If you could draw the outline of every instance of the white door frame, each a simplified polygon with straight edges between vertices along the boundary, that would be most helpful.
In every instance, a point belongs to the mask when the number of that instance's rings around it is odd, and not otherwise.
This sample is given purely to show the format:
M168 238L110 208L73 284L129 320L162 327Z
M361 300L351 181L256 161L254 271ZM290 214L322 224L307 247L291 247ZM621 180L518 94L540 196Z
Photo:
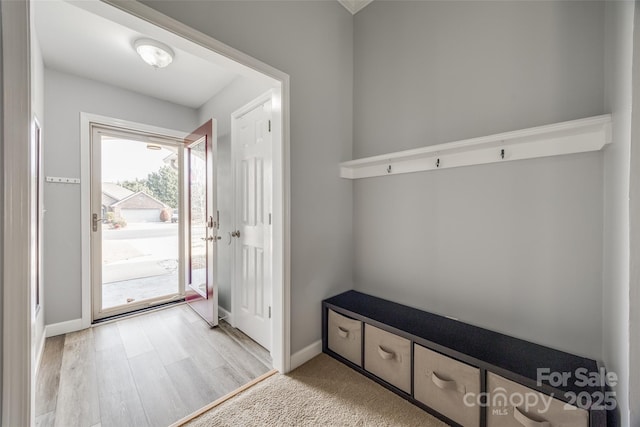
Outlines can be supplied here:
M237 188L236 169L236 147L238 143L238 131L237 126L240 118L257 107L270 100L274 101L275 91L269 90L235 111L231 115L231 155L233 198L234 196L233 211L233 229L237 230L237 216L236 195ZM234 314L239 310L239 298L237 290L237 280L236 268L238 260L236 256L235 246L238 240L234 239L234 247L232 259L233 267L231 277L231 312L229 316L229 323L235 327L235 318ZM275 334L274 326L272 321L271 330L271 348L276 344L273 339ZM277 155L272 141L272 156ZM270 298L271 297L273 303L273 287ZM275 182L273 186L275 189Z
M89 328L92 323L92 272L91 227L91 137L91 124L97 124L107 127L119 127L133 131L163 135L179 139L185 139L187 133L170 129L89 113L80 112L80 152L81 174L80 178L81 232L81 267L82 309L81 328Z
M31 306L30 269L30 225L27 213L30 196L29 153L30 124L32 117L30 98L30 1L15 2L2 2L3 117L4 182L3 265L3 308L2 425L31 425L34 421L34 347L32 342L33 314ZM274 98L273 125L274 159L274 187L282 190L274 193L273 206L273 329L278 332L274 337L272 356L274 368L282 372L290 371L290 99L289 76L273 67L216 40L139 2L125 2L114 0L104 0L106 3L200 45L278 81L280 87ZM88 318L84 306L90 307L90 295L83 294L83 319ZM89 216L84 214L82 226L88 226ZM82 271L83 280L88 272Z

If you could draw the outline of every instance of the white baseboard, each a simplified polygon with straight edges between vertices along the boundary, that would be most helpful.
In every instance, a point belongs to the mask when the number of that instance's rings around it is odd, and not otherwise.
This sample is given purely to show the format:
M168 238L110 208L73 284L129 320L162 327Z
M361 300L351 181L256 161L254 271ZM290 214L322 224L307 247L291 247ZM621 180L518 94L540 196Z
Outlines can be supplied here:
M218 308L218 312L219 318L223 319L233 327L235 327L234 321L232 313L223 308L223 307L219 306Z
M291 371L302 365L313 358L322 353L322 340L318 340L297 352L291 355L290 364Z
M82 319L76 319L68 321L47 325L46 324L44 336L49 337L55 336L77 331L83 329L83 324Z

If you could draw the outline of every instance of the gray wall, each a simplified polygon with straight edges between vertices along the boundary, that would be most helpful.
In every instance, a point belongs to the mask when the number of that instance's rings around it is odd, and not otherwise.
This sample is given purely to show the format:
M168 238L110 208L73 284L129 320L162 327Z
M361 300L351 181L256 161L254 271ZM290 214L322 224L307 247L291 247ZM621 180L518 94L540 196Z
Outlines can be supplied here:
M601 153L576 155L359 180L354 187L355 283L356 289L557 348L599 358L602 354L602 236L603 170ZM596 115L604 113L604 8L601 2L375 2L355 15L354 158Z
M31 37L31 98L33 115L34 113L40 122L41 126L44 127L44 65L41 48L34 28L32 28Z
M47 123L44 134L44 160L45 176L80 177L80 112L86 112L188 132L197 126L197 115L194 109L187 108L104 84L52 70L45 69L45 112ZM46 211L44 225L44 268L46 272L44 297L46 301L45 324L51 324L81 318L81 268L80 185L45 184L44 195L44 204Z
M218 209L220 213L220 226L219 235L223 238L217 246L217 278L219 294L218 304L229 312L232 310L231 301L231 286L233 261L233 253L234 245L228 245L229 239L229 234L234 231L233 194L232 175L233 171L231 161L231 145L230 134L218 138L218 146L216 167L217 201Z
M291 266L291 348L293 353L321 338L320 302L323 298L352 288L353 245L352 240L352 184L338 177L338 163L352 157L353 18L337 1L214 1L144 1L150 6L186 24L263 61L289 74L291 78Z
M489 2L485 1L375 1L355 16L354 41L355 68L354 99L354 158L413 148L596 115L603 112L604 75L603 52L603 6L602 2L526 1Z
M634 3L625 1L606 1L606 48L605 53L606 75L606 108L613 113L613 144L606 149L604 159L604 237L603 306L603 353L604 361L608 369L618 374L620 382L616 390L619 407L620 425L639 425L629 421L629 317L630 313L629 298L630 284L629 213L631 125L632 70Z
M203 123L213 117L217 120L218 127L217 132L218 138L229 134L231 130L231 114L239 108L250 102L271 88L264 84L242 76L238 76L227 86L204 104L198 110L198 116L199 122Z

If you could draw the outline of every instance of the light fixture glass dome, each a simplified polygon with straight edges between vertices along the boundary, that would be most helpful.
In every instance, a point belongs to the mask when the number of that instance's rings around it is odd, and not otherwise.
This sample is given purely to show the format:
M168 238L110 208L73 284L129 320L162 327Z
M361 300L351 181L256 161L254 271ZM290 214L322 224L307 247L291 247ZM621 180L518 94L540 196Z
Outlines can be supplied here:
M134 44L135 49L142 59L144 61L155 68L163 68L169 65L173 60L174 53L170 47L160 42L149 39L139 39Z

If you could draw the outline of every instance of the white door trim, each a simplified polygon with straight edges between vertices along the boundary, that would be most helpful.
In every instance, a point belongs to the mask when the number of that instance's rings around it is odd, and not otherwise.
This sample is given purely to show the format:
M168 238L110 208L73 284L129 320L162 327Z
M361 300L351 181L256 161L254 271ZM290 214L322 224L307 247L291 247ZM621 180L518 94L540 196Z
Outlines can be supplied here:
M182 139L186 137L188 133L145 124L90 113L80 112L80 133L81 137L80 150L81 178L80 176L81 208L81 269L82 309L81 328L87 328L91 326L92 320L92 305L91 234L91 139L91 123L98 124L110 127L118 127L134 131L157 134Z
M35 315L33 311L31 282L32 278L31 221L31 122L32 118L30 88L30 3L22 2L1 2L2 13L3 143L3 204L4 212L3 235L3 263L2 400L2 426L28 426L34 420L35 376Z
M236 174L236 147L238 143L238 133L237 124L240 118L254 109L272 99L272 105L276 90L269 90L243 106L231 113L231 154L232 176L232 186L234 194L234 201L232 210L233 214L233 229L237 231L238 227L236 223L237 219L236 193L237 189ZM237 286L237 277L236 270L237 262L236 251L234 248L232 257L233 263L233 267L231 277L231 311L229 319L229 323L235 327L235 319L234 314L239 310ZM275 344L273 340L275 334L274 323L272 320L271 341L271 349ZM275 182L273 182L272 196L275 192ZM272 148L272 158L277 154ZM273 286L271 298L274 298ZM274 147L273 140L272 147Z
M272 90L269 90L264 93L256 98L245 105L241 107L236 110L231 114L232 124L241 117L274 97L276 91Z

